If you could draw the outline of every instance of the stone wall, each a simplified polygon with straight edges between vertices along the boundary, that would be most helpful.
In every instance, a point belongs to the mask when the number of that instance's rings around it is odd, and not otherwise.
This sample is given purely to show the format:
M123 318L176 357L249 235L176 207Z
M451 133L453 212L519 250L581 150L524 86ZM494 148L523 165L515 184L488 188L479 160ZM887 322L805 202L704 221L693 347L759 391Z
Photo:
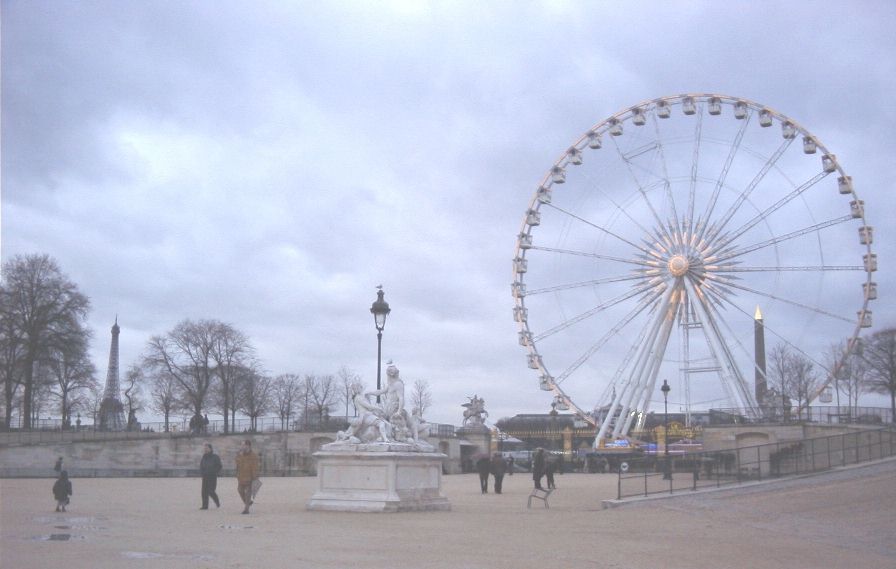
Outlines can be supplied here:
M203 443L210 442L224 465L223 476L232 476L235 468L235 456L243 439L252 439L253 449L259 454L263 476L299 476L316 474L313 455L322 445L334 441L334 433L276 432L278 433L223 435L205 437L197 436L159 436L134 440L103 440L0 446L0 478L17 477L56 477L53 466L58 456L64 457L64 467L72 477L157 477L198 476L198 466L203 450ZM457 438L432 438L426 439L448 457L443 468L444 473L460 473L460 447Z

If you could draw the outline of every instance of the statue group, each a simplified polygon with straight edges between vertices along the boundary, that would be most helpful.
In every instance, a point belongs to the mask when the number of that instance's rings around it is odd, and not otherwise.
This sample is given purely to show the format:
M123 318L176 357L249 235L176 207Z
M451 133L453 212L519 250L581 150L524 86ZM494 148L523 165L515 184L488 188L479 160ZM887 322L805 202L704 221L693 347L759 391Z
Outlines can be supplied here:
M386 386L380 389L364 393L361 384L354 384L352 400L359 415L352 420L347 430L337 432L337 441L326 446L334 446L385 443L389 444L396 443L408 445L414 450L431 452L434 447L420 437L427 432L429 425L423 418L419 408L409 413L405 407L404 384L400 377L398 368L390 362L386 371Z

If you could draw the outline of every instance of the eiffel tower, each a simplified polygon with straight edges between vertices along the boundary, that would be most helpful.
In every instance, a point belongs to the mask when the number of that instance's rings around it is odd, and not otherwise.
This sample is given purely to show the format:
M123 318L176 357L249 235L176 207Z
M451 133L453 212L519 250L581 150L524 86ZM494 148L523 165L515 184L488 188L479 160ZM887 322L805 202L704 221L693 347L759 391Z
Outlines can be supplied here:
M120 329L118 325L116 316L115 322L111 330L112 335L108 368L107 377L104 392L104 396L100 406L99 415L99 425L101 430L116 431L124 431L126 426L123 411L123 405L120 399L119 374L119 337Z

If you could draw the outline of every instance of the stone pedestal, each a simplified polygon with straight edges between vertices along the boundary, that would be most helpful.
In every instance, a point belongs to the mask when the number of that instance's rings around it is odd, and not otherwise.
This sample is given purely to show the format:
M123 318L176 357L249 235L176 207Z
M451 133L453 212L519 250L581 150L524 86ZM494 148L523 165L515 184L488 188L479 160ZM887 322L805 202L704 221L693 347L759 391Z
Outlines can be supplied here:
M306 507L310 510L377 512L423 511L430 510L450 510L450 504L441 491L442 462L446 455L436 452L406 452L408 445L379 443L375 444L341 445L335 450L325 448L313 455L317 461L318 488Z

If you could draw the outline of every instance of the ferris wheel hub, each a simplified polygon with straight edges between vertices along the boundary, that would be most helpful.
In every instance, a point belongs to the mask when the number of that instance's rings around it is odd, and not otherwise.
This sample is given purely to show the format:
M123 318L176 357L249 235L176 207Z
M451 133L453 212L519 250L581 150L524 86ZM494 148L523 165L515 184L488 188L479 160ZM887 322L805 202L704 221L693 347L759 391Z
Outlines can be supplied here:
M668 267L671 274L676 277L682 277L687 273L690 267L689 259L682 255L674 255L668 262Z

